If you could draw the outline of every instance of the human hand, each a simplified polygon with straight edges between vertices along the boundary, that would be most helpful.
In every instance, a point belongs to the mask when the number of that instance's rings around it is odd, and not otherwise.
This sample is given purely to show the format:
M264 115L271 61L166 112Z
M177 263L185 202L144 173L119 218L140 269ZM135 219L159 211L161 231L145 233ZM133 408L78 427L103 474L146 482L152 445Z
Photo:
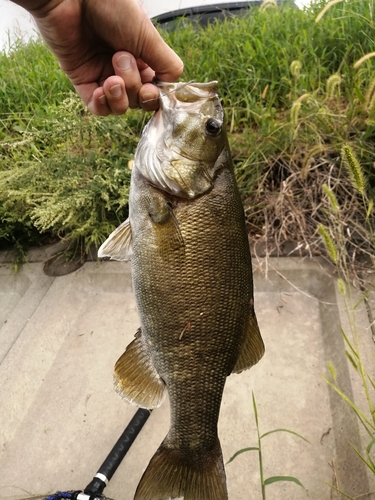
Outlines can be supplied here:
M151 83L154 76L163 81L176 81L183 71L183 62L163 40L136 0L57 0L13 0L32 14L44 39L57 58L62 69L72 82L76 90L91 112L98 115L119 114L123 113L129 108L142 107L146 111L157 110L159 93L157 87Z

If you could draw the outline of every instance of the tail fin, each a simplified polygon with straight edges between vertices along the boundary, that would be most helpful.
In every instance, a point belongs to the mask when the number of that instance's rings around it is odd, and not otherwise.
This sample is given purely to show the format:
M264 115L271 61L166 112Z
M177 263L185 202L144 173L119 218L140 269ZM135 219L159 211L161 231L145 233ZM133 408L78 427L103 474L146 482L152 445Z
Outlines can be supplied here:
M136 490L134 500L167 500L180 498L186 500L227 500L228 496L226 484L226 479L220 444L218 439L213 450L208 452L204 456L194 457L192 452L184 452L179 449L167 446L165 439L150 462Z

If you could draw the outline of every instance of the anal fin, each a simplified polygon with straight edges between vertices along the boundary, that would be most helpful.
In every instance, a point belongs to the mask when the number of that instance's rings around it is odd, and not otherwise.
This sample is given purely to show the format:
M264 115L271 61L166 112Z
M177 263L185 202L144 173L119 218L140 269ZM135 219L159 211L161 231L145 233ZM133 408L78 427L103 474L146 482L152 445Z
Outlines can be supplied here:
M238 373L249 368L257 363L261 359L264 354L265 350L264 344L260 333L254 309L252 307L243 343L240 349L239 356L232 373Z
M124 353L115 364L114 377L116 391L123 397L130 402L138 406L151 409L160 406L165 398L166 388L164 382L159 376L153 365L152 361L142 338L141 329L138 329L135 335L135 339L129 344Z

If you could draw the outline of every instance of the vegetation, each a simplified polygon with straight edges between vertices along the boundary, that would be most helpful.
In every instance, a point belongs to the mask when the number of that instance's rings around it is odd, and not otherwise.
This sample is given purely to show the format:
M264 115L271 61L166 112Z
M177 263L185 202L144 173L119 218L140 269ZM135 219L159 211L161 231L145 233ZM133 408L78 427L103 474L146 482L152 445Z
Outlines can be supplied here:
M260 483L262 500L266 500L266 486L278 482L292 482L305 489L300 480L293 476L272 476L265 479L264 476L263 460L262 443L262 439L272 434L284 432L294 435L310 444L304 437L297 433L288 429L275 429L262 434L260 434L258 411L254 394L253 392L252 399L257 434L257 446L251 447L247 447L237 451L228 461L226 465L230 463L240 455L252 451L257 451L258 455L260 478Z
M371 289L362 285L359 291L352 286L351 271L348 265L349 260L345 231L346 227L341 218L341 207L334 193L328 186L324 184L323 191L327 199L328 211L330 215L330 221L328 226L319 225L319 231L328 255L337 269L337 288L342 297L345 308L346 318L346 328L341 327L342 334L345 342L345 352L354 376L358 377L363 395L363 404L359 405L342 390L337 379L335 366L330 362L328 366L330 377L325 379L331 388L337 392L357 418L360 427L363 432L362 441L362 450L350 444L354 451L366 466L371 474L375 475L375 463L373 447L375 443L375 380L369 362L369 358L364 351L362 335L368 336L368 332L361 332L357 320L357 310L365 305L369 308L368 295ZM373 199L368 199L366 191L366 177L360 162L349 145L343 145L341 155L354 191L362 201L363 210L368 231L368 246L373 255L375 255L375 239L372 216L373 212ZM339 489L335 487L345 498L354 499ZM369 319L373 315L369 314Z
M373 162L373 144L375 133L375 59L370 56L374 46L374 1L355 0L338 2L334 0L327 7L320 20L316 21L326 3L317 1L308 9L300 10L288 5L278 8L269 3L254 9L245 17L228 19L204 28L182 21L175 30L164 33L165 38L184 58L186 68L183 79L201 81L218 80L226 114L238 181L244 200L251 238L267 242L268 251L281 249L284 242L293 241L310 253L326 251L320 243L318 227L328 225L330 217L322 185L327 185L339 202L342 223L347 226L346 243L350 252L371 254L367 239L368 224L374 221L364 213L360 197L353 189L341 156L342 145L346 144L360 160L364 172L366 196L371 200L375 184ZM53 57L41 41L27 45L17 44L9 55L0 55L0 157L0 246L35 244L57 237L80 243L87 250L91 244L99 245L114 227L125 218L129 181L128 163L134 152L141 129L148 117L137 110L120 117L100 118L88 115ZM353 66L367 54L368 58L357 67Z

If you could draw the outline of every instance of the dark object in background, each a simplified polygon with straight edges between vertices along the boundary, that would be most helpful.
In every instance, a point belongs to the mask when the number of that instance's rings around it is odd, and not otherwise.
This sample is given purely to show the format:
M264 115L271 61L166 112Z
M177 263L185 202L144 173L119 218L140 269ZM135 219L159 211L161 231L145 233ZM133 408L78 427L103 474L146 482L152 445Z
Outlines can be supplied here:
M222 20L227 17L232 16L240 16L246 14L251 8L258 7L262 4L262 0L252 0L254 1L222 3L198 6L171 11L154 17L151 20L156 24L161 25L165 29L173 30L176 24L178 19L182 18L186 20L196 22L203 26L206 26L215 20ZM293 5L294 4L293 0L276 0L277 4L287 3Z

